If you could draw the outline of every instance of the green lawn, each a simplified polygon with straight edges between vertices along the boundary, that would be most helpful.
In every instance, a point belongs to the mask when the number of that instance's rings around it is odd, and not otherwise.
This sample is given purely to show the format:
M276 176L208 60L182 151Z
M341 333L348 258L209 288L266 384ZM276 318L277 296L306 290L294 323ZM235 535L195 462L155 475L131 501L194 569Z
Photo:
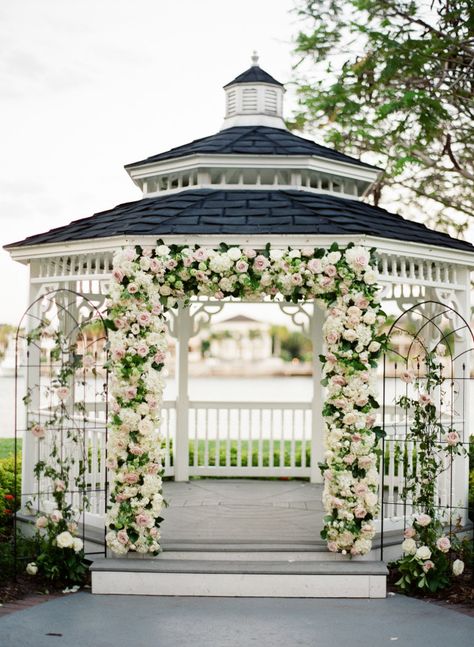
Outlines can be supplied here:
M259 460L258 441L241 440L240 464L239 460L238 440L232 440L228 443L222 440L219 444L215 441L208 441L208 458L210 466L218 465L223 466L230 465L234 467L239 465L259 467ZM270 467L270 455L273 454L273 467L282 466L291 467L291 441L287 440L282 443L278 440L273 441L273 447L269 440L263 440L262 445L262 467ZM303 443L295 440L295 467L302 467L302 459ZM198 465L204 465L205 453L205 440L198 440ZM195 442L191 440L189 444L189 465L194 465ZM305 465L310 466L310 443L306 442L305 450L306 456ZM217 450L219 455L217 459Z
M14 452L14 438L0 438L0 459L8 457L13 456ZM21 455L21 444L22 442L20 438L18 441L18 449Z

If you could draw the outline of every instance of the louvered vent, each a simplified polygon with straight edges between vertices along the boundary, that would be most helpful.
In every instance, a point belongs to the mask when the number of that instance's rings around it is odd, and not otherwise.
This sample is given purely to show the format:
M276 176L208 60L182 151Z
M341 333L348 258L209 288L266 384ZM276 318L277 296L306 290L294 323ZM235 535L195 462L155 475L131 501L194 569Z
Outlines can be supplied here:
M278 100L277 95L277 91L268 89L265 92L265 100L264 107L265 113L272 114L277 114Z
M227 92L227 115L228 117L233 115L236 114L236 92L235 90L231 90Z
M253 88L244 88L242 94L242 112L257 112L257 90Z

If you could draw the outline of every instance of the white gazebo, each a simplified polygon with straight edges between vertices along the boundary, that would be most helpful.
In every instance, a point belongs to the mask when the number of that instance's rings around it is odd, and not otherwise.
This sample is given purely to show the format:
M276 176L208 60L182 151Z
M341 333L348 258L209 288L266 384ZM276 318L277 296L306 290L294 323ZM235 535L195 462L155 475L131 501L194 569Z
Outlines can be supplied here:
M6 246L13 259L30 267L30 301L40 308L40 296L65 287L84 296L84 300L75 304L77 317L86 317L89 306L104 310L111 279L113 252L130 245L152 246L160 238L165 244L192 245L215 248L221 243L259 249L270 243L273 247L328 248L336 241L341 247L354 242L378 249L380 284L384 287L383 298L389 312L402 311L422 301L442 302L470 321L470 274L474 258L474 246L365 202L363 197L379 176L380 169L287 131L283 116L284 86L261 68L255 55L251 67L225 86L226 104L224 123L217 133L125 166L127 173L143 195L137 200ZM280 299L279 306L311 337L313 344L313 395L309 402L238 402L191 401L188 392L188 343L203 323L225 307L225 300L198 297L187 308L181 303L169 320L170 331L177 341L177 399L163 404L162 430L166 441L165 475L186 483L192 476L273 477L305 477L313 483L322 482L318 464L324 454L322 409L324 400L319 356L323 351L322 327L326 313L314 303L296 304ZM37 440L28 432L23 439L23 491L34 492L33 468L38 455ZM103 417L100 425L90 423L91 466L105 457ZM237 464L231 464L229 450L224 463L209 460L211 443L227 448L231 440L237 441ZM105 503L102 496L92 497L87 521L88 527L102 528ZM467 468L460 467L454 477L455 498L467 500ZM263 442L281 447L281 460L263 465ZM244 442L256 443L258 459L252 464L242 461ZM203 452L189 461L189 441L204 443ZM403 476L391 468L385 479L394 487ZM283 457L283 431L291 442L290 458ZM469 401L466 397L462 407L464 420L469 420ZM94 483L105 478L103 470L90 476ZM459 338L458 347L470 348L470 339ZM385 520L397 528L394 511ZM32 411L41 407L40 401L31 403ZM396 424L385 431L396 434ZM301 462L295 459L299 447Z

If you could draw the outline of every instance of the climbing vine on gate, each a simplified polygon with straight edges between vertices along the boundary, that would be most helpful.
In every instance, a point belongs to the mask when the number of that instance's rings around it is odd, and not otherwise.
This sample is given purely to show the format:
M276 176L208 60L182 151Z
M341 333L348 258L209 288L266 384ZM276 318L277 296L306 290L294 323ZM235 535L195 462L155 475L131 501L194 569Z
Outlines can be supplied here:
M323 330L326 348L321 358L327 395L324 407L326 452L321 467L324 474L324 504L326 513L322 535L328 542L329 549L359 555L369 552L375 531L372 521L378 509L378 478L375 449L381 430L374 426L377 405L373 371L385 340L379 329L385 318L380 305L376 266L376 250L352 244L342 249L335 243L328 249L274 249L268 244L261 250L221 244L218 249L163 244L159 241L154 248L130 247L116 252L113 263L113 282L109 296L107 325L110 331L111 359L113 376L108 466L112 474L111 498L107 518L107 543L114 552L124 554L130 551L155 554L159 552L161 514L164 503L162 494L163 454L159 430L162 396L164 385L162 375L167 347L166 334L166 312L181 302L188 304L192 296L207 296L216 299L231 297L257 301L267 298L301 302L318 299L327 307L327 315Z

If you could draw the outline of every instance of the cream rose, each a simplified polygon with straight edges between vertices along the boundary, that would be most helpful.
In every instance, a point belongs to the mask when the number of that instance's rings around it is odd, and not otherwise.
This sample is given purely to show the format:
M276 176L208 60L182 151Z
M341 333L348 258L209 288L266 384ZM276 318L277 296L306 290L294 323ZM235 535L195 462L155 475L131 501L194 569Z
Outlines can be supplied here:
M425 560L429 560L431 556L431 551L428 546L423 545L419 547L416 551L415 556L419 559L425 561ZM409 540L404 540L407 541Z
M417 548L415 540L411 538L408 538L403 541L402 545L402 549L404 553L411 555L413 555L417 552ZM430 555L426 558L427 559L428 559Z
M56 542L59 548L72 548L74 545L74 539L70 532L66 531L63 532L59 534L58 534L56 538Z

